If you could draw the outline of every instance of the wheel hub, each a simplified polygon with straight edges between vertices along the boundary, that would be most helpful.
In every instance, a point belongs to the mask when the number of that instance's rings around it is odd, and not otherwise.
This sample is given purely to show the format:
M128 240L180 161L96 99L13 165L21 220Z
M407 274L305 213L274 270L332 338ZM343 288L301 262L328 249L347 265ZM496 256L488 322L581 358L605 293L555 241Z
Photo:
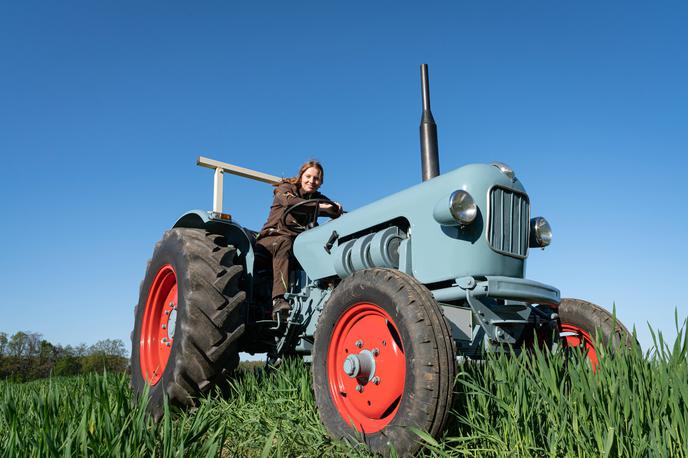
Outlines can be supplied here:
M174 337L176 326L177 312L176 308L176 304L172 303L171 307L175 307L170 311L168 322L166 326L169 339L173 339Z
M363 350L357 354L351 354L344 360L343 367L344 372L351 378L355 378L365 383L371 380L375 374L375 360L372 352L368 350Z

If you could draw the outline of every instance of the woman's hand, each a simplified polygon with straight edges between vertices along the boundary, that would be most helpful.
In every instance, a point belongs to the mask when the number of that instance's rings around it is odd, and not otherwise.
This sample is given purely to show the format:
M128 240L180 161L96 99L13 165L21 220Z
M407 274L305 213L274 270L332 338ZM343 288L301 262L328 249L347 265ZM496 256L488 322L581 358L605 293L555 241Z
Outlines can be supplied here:
M333 204L325 203L320 203L319 206L320 211L337 218L339 216L343 213L343 208L341 204L337 202L333 202Z

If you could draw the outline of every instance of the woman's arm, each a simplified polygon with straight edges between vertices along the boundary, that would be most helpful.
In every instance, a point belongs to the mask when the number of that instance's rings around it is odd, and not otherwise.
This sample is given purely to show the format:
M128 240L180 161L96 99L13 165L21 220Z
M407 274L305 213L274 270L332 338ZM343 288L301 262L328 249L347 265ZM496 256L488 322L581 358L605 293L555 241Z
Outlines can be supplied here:
M322 214L324 214L333 218L339 217L343 212L343 208L341 204L337 202L332 200L323 194L319 194L319 198L329 200L333 202L333 204L325 203L320 203L319 208Z

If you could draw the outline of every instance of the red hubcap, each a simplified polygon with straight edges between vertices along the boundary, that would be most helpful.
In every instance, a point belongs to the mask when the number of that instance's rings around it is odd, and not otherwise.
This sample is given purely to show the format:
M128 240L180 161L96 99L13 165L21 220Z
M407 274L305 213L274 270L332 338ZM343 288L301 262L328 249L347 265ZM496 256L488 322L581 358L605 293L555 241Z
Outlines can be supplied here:
M150 288L143 316L140 338L140 365L142 376L151 385L155 385L160 379L168 361L173 341L174 329L176 323L177 291L177 276L171 265L167 264L160 268L154 279Z
M561 332L573 333L576 335L567 335L565 338L565 345L568 347L582 347L586 353L587 357L590 361L594 372L596 370L598 363L598 359L593 340L589 333L588 333L581 328L572 324L566 323L561 323Z
M379 306L369 303L358 303L347 310L336 323L328 351L327 365L330 394L339 413L348 424L352 424L360 432L373 433L381 430L391 422L399 408L404 389L406 369L406 359L400 335L390 315Z

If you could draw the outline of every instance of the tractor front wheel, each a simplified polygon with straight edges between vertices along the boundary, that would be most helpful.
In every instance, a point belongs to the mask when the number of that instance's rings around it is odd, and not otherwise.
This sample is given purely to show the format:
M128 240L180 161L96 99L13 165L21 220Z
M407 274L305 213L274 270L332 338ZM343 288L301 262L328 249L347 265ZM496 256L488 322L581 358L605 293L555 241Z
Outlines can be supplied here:
M566 348L579 348L584 351L594 371L599 363L599 349L595 347L597 343L609 346L630 346L633 342L633 337L623 324L605 309L589 302L577 299L563 298L559 306L558 313L560 321L560 329L563 334L563 343Z
M239 289L238 283L244 268L235 262L236 249L227 243L224 237L201 229L176 228L166 232L156 247L140 289L139 301L135 311L135 324L132 336L131 381L136 396L142 395L148 385L149 410L157 420L163 415L166 396L172 405L184 408L192 405L195 398L209 391L227 372L235 369L238 364L238 344L244 328L240 309L245 299L245 293Z
M437 436L442 432L451 406L454 379L456 370L454 342L441 310L429 291L413 278L396 270L375 268L353 273L336 287L318 320L313 351L313 386L321 421L334 438L361 440L374 451L388 455L393 448L401 456L415 453L420 447L420 439L411 426Z

